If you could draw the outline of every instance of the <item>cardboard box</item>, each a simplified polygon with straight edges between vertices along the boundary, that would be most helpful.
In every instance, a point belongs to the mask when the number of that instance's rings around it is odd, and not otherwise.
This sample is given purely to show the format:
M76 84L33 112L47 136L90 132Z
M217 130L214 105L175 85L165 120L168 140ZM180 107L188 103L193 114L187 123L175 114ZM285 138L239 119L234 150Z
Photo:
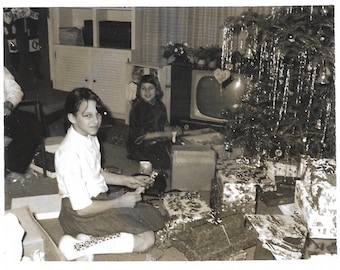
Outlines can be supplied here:
M184 146L182 145L176 145L172 147L171 168L171 189L177 189L183 191L210 191L211 187L211 180L215 177L216 159L216 154L209 146L193 145Z
M6 211L12 213L18 218L19 222L25 231L25 235L23 239L23 255L33 260L34 257L37 251L44 256L41 260L50 261L65 261L66 259L62 253L51 238L37 221L29 209L25 207L13 209Z
M62 196L59 194L52 194L48 195L31 196L25 197L13 198L11 202L11 209L26 207L30 210L30 212L34 214L36 219L40 220L47 219L53 219L58 217L60 213Z

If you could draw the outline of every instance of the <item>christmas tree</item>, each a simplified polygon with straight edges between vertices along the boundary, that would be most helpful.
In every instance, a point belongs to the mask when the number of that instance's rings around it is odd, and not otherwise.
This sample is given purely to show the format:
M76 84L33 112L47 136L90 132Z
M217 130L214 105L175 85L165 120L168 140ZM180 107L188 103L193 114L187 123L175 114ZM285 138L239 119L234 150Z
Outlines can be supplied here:
M335 93L334 78L335 74L334 61L335 48L334 43L334 6L301 6L299 7L273 7L271 14L266 17L255 14L250 11L244 14L239 18L230 18L225 24L223 31L224 42L222 48L222 69L226 69L243 74L247 77L247 90L240 103L231 108L225 109L222 113L228 121L226 125L226 149L232 144L244 145L247 155L261 155L276 159L287 158L299 158L302 154L314 157L335 158Z

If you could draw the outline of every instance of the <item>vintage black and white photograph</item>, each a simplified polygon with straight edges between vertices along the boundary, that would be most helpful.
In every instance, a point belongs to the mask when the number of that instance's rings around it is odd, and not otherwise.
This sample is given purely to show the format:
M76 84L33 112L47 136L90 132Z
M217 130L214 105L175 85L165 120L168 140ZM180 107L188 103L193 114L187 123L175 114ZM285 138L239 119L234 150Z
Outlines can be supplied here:
M80 262L92 268L98 263L115 268L114 262L143 263L141 267L167 262L163 267L190 267L200 262L207 268L212 262L218 267L258 267L258 263L289 262L297 268L304 265L329 264L338 261L337 244L338 194L336 174L336 88L335 3L322 1L275 3L270 2L232 3L228 1L215 3L141 3L110 1L71 3L57 1L52 5L6 0L2 7L3 19L3 136L3 234L1 255L5 264L32 262Z

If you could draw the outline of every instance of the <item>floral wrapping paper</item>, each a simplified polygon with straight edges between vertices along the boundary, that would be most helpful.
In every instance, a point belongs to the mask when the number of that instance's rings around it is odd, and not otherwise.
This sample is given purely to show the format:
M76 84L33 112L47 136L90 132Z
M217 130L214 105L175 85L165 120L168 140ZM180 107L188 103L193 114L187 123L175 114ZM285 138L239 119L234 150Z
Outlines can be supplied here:
M298 177L302 176L300 175L299 164L295 162L279 162L269 161L269 160L265 162L266 168L266 174L269 179L275 183L275 176Z
M242 158L227 160L218 160L216 167L217 171L215 174L226 179L230 178L234 179L233 182L244 183L253 183L261 188L264 192L269 191L275 191L276 189L275 181L273 181L267 177L265 168L263 168L260 163L255 161L251 161L247 158L243 157Z
M163 199L163 204L169 218L164 229L157 232L159 240L162 242L161 246L174 246L184 254L190 260L245 260L247 254L243 249L256 245L256 233L250 225L245 226L243 214L235 213L228 215L222 214L220 218L217 218L212 210L200 196L199 192L172 192L166 194Z
M239 212L245 214L254 214L256 205L256 182L251 178L247 178L246 172L244 175L241 171L234 171L229 174L228 172L224 171L218 171L217 176L219 188L220 197L222 204L222 211L231 212Z
M163 200L163 204L170 218L170 219L174 220L178 223L185 223L201 219L208 216L211 212L211 209L204 200L202 200L198 192L171 192L173 193L168 193L164 196Z
M336 163L335 159L322 159L312 158L308 156L306 157L302 157L300 165L300 173L303 177L303 181L307 184L313 184L325 181L334 186L336 186Z
M302 215L305 223L308 228L311 238L335 239L337 236L337 226L336 222L337 212L337 205L336 170L336 161L333 159L322 159L312 158L308 156L302 156L300 167L300 172L302 175L301 181L296 181L295 198L295 203Z
M334 186L332 187L324 183L320 183L313 185L307 185L302 181L296 181L295 202L300 212L309 231L310 237L313 238L336 239L337 235L337 228L336 219L337 215L336 200L336 190ZM312 195L316 190L318 195L319 196Z
M303 223L301 216L297 215L247 215L246 217L258 233L258 239L263 243L263 247L271 252L275 258L279 260L286 259L301 259L303 254L307 234L307 230Z

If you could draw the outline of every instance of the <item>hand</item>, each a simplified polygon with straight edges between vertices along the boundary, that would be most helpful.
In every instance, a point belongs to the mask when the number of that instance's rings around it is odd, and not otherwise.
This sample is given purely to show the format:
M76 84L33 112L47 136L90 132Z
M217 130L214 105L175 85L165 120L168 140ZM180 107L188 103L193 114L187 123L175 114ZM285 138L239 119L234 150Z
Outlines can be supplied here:
M5 135L4 138L4 147L8 147L8 145L12 142L12 138L9 137Z
M133 192L128 192L124 194L119 198L120 202L120 207L127 207L131 208L135 207L135 206L137 202L142 200L142 198L141 193L135 191Z
M9 116L12 112L13 108L13 104L11 102L7 101L5 101L4 104L4 117L5 117Z
M136 189L140 187L146 187L147 183L148 184L150 177L146 175L139 175L137 176L128 176L125 178L124 185L127 187L134 189Z
M182 129L178 126L173 127L171 126L166 126L164 130L167 132L176 132L177 134L177 136L184 134L183 133Z

